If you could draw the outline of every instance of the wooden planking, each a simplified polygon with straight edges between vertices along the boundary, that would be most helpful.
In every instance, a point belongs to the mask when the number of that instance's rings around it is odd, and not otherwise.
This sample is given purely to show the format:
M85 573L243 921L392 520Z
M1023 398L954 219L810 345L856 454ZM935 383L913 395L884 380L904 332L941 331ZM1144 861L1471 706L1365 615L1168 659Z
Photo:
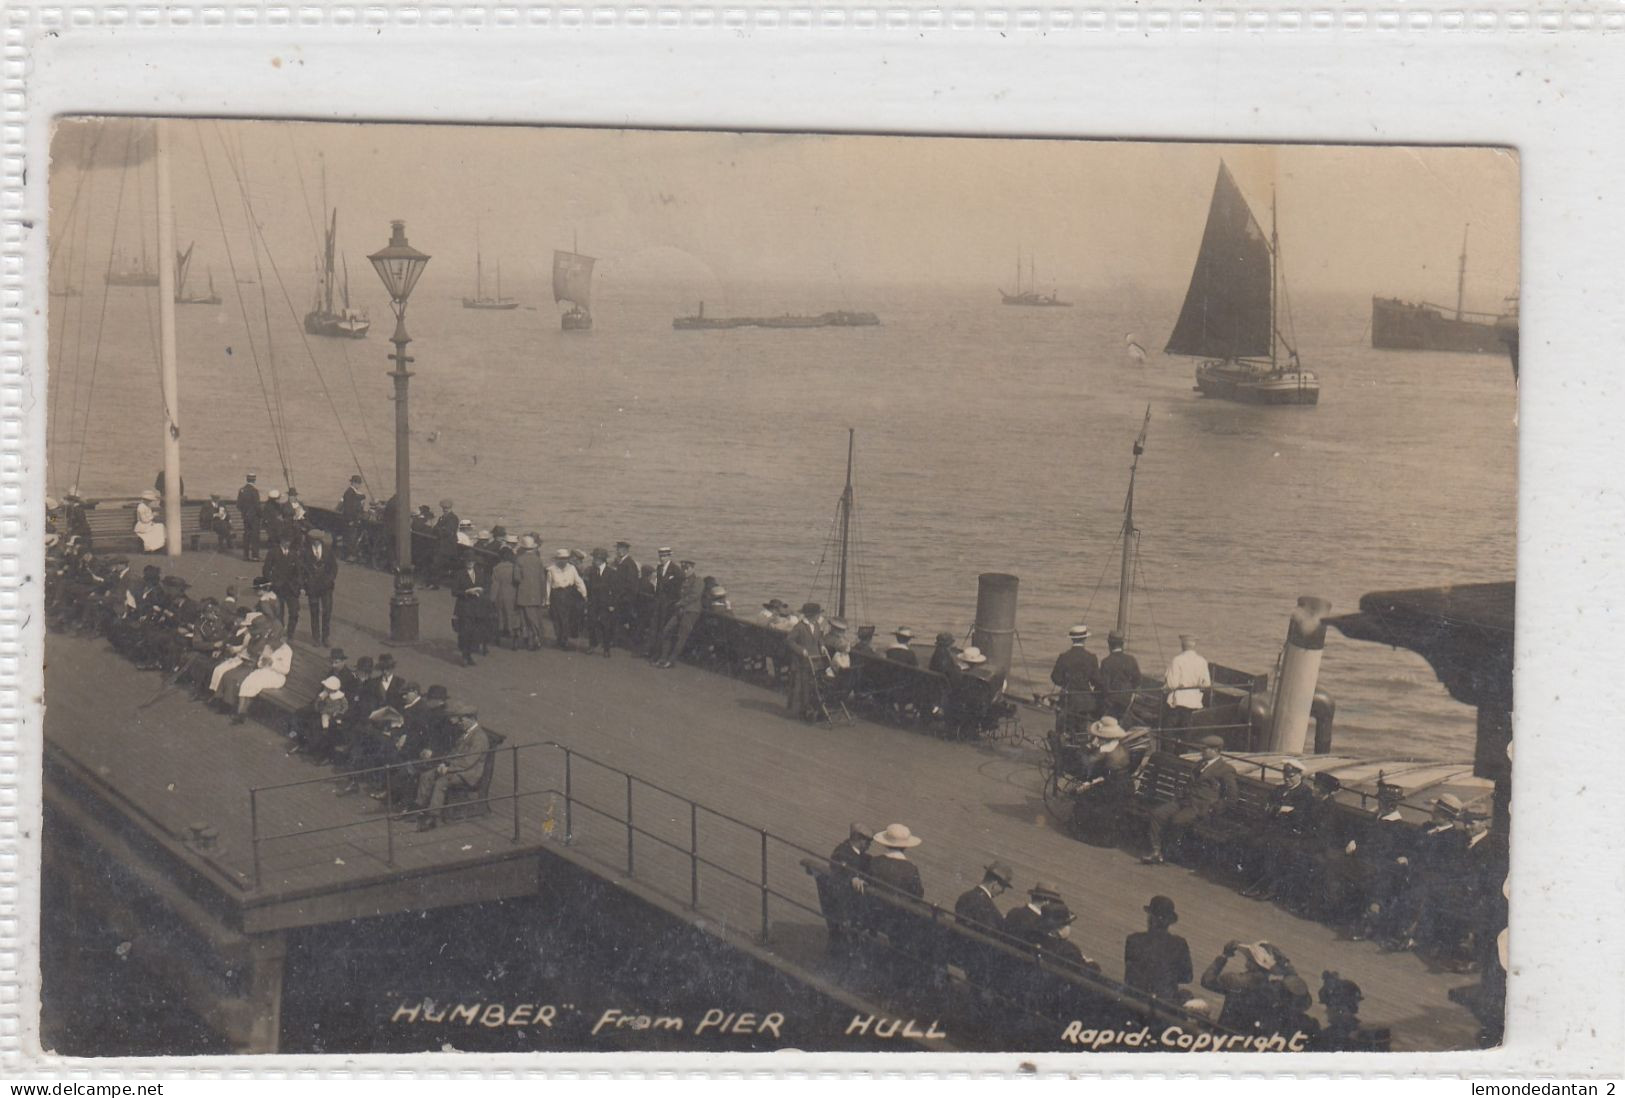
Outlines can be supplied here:
M1366 1022L1394 1027L1396 1048L1468 1047L1477 1023L1445 996L1463 977L1431 973L1414 954L1383 954L1371 944L1339 941L1333 932L1174 867L1141 867L1125 853L1089 847L1053 830L1041 804L1035 754L1028 750L946 743L920 733L868 724L814 728L786 719L779 695L691 667L662 671L618 652L611 661L548 650L536 654L495 651L475 668L458 667L449 626L450 596L422 591L424 644L396 655L409 678L447 684L454 696L479 702L482 720L517 742L553 738L825 855L852 820L877 828L904 821L926 840L913 854L927 882L927 899L946 905L979 878L981 865L996 856L1011 862L1023 887L1040 877L1054 879L1080 918L1073 939L1112 975L1120 974L1122 938L1143 926L1142 904L1158 892L1176 900L1198 970L1231 938L1267 938L1283 948L1313 985L1322 969L1335 969L1362 984ZM387 623L389 577L345 565L340 577L333 639L354 657L377 650ZM262 748L219 764L240 786L209 801L243 808L242 785L307 776L310 768L275 751L275 738L260 729ZM755 875L761 858L752 832L701 817L706 854ZM686 805L641 788L633 794L636 820L675 842L687 844ZM624 867L624 829L577 809L577 849L612 867ZM707 870L701 892L745 928L760 920L755 892ZM639 839L640 871L668 895L687 901L688 859L657 857L651 840ZM576 794L623 817L626 794L618 779L580 761L572 768ZM423 866L440 857L468 856L454 838L474 826L466 823L397 845L401 865ZM245 577L236 558L206 553L182 557L175 567L208 592ZM814 892L791 851L770 853L770 880L775 888L815 906ZM527 843L540 833L547 814L541 802L524 813ZM121 666L100 656L93 673L153 681ZM303 867L310 880L338 883L341 866ZM162 800L143 771L130 771L144 797ZM75 726L108 712L99 704L70 715ZM225 726L225 719L193 709L186 721ZM500 765L492 793L505 794L512 780ZM813 924L817 918L786 909L785 919ZM333 810L312 803L312 821ZM563 785L556 769L544 784ZM236 747L250 743L237 728Z

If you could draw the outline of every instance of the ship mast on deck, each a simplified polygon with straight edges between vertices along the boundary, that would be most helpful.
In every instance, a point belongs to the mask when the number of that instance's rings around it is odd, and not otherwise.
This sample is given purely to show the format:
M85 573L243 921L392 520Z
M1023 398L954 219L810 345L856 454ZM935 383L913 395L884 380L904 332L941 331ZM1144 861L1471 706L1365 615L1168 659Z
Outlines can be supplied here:
M1134 487L1139 457L1143 454L1152 411L1148 404L1141 432L1134 442L1130 478L1125 501L1122 534L1122 549L1118 608L1115 629L1123 638L1126 648L1129 636L1129 617L1134 554L1138 532L1134 526L1133 514Z

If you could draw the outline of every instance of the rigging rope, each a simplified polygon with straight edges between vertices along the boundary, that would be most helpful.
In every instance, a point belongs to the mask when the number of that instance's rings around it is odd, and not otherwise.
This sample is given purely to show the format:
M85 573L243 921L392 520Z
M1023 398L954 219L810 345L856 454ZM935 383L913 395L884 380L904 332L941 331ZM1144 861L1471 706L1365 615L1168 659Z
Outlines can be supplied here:
M346 445L357 472L365 478L365 473L353 442L345 426L344 419L339 413L308 337L300 323L300 318L293 303L269 245L257 220L253 218L250 204L250 223L253 234L258 238L289 313L295 323L305 350L320 384L323 395L334 415L340 434ZM249 202L248 191L243 177L239 176L238 181L243 193L245 204ZM228 164L236 174L237 168L228 151ZM262 297L266 296L262 284ZM243 169L246 175L246 162Z
M104 288L90 374L87 385L83 428L73 483L77 485L80 481L90 434L89 430L93 405L95 381L99 366L100 349L105 331L105 319L108 302L112 295L104 284ZM113 251L116 245L125 187L129 168L133 136L133 126L127 133L112 227L109 236L107 272L110 276L113 269ZM75 422L78 417L77 372L73 411Z
M246 159L239 144L235 158L216 122L216 130L226 151L227 164L236 179L250 232L250 246L255 265L260 292L271 383L272 400L276 408L277 427L280 432L285 479L290 489L294 487L291 454L292 447L287 428L286 406L282 396L272 333L269 299L265 286L263 267L260 262L260 252L263 247L269 260L269 249L260 232L248 185ZM242 162L239 171L239 158Z
M1159 661L1166 665L1167 660L1166 651L1161 641L1151 600L1151 590L1148 583L1143 576L1140 554L1136 546L1132 567L1135 581L1144 595L1147 616L1151 624L1154 643L1156 647Z
M74 258L84 250L77 244L80 231L79 202L87 179L90 175L90 167L82 166L64 222L63 235L48 243L47 288L47 304L51 293L51 276L55 268L57 250L65 235L68 247L64 257L65 274L62 286L64 291L60 328L56 340L48 340L49 351L55 352L55 365L49 365L48 390L50 408L47 441L47 464L50 471L58 468L51 455L61 449L58 431L62 401L62 364L69 315L72 310L72 296L66 292L73 288ZM88 153L92 163L103 130L98 125ZM83 220L87 227L88 215Z
M286 478L288 469L283 443L277 428L276 417L272 407L247 308L244 298L229 234L226 229L207 151L200 124L194 123L202 161L221 232L229 267L232 273L236 296L248 339L251 355L259 382L281 467Z

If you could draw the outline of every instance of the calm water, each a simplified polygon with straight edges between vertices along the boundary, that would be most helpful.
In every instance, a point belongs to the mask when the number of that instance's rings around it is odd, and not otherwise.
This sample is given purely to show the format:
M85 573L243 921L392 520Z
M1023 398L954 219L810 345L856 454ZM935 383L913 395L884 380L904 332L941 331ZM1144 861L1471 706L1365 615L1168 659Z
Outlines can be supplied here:
M1102 639L1116 613L1116 543L1132 442L1148 404L1153 420L1136 492L1143 586L1133 609L1133 650L1158 669L1191 629L1209 658L1247 670L1270 670L1297 595L1320 594L1346 612L1367 590L1510 578L1514 559L1515 391L1505 357L1372 352L1366 299L1298 302L1296 326L1305 362L1322 376L1318 409L1259 409L1200 400L1191 390L1192 362L1158 355L1178 298L1116 291L1061 309L1002 308L996 294L913 289L823 291L765 288L706 306L717 315L865 307L882 315L881 328L673 332L669 320L695 302L604 285L593 333L561 333L541 286L505 283L505 291L542 307L498 314L460 309L456 272L431 270L411 303L414 486L419 503L447 496L478 525L540 530L550 548L631 541L640 560L666 542L724 581L738 605L829 596L826 550L843 481L847 426L857 429L858 546L855 621L964 633L973 617L977 573L1008 570L1021 578L1016 674L1043 680L1070 624L1085 619ZM367 341L308 340L278 291L270 297L272 370L258 288L244 286L260 371L231 285L224 306L179 308L184 469L189 493L234 493L248 467L266 488L282 480L273 419L279 421L294 481L309 502L335 503L357 458L376 495L391 492L393 415L385 357L391 324L381 293L368 295L375 326ZM89 379L103 288L52 303L53 369L53 492L77 480L86 494L133 493L161 466L153 290L111 290L93 394ZM1332 635L1321 680L1338 702L1339 747L1445 758L1471 757L1473 712L1449 699L1421 658ZM1141 368L1124 351L1128 332L1154 353ZM80 452L88 404L91 442Z

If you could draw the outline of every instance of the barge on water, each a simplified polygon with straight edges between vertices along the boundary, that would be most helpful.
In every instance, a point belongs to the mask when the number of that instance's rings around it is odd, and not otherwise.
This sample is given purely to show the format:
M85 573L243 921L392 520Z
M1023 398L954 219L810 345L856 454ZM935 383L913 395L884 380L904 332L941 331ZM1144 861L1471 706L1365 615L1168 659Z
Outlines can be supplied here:
M701 301L696 314L674 318L672 325L674 329L684 331L747 328L792 329L830 327L859 327L876 326L880 324L878 316L871 312L838 310L815 315L799 315L785 314L767 317L706 317L705 304Z

